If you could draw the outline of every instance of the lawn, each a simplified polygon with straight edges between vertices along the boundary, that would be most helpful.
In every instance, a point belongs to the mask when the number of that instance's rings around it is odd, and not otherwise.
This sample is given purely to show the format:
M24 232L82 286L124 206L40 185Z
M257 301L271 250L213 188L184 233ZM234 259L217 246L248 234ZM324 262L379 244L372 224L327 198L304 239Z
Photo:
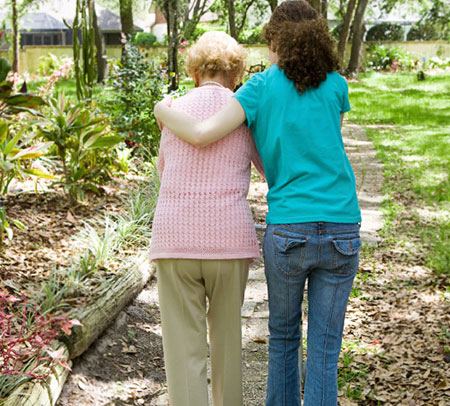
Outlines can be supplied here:
M416 236L420 236L421 248L426 264L439 274L450 274L450 94L450 73L427 74L425 80L419 81L414 73L379 73L373 72L361 76L359 81L350 83L350 98L352 109L347 116L349 120L365 127L368 135L375 145L379 158L384 162L386 179L385 192L387 197L384 204L386 219L385 237L396 239L399 244L410 245ZM418 247L411 247L411 254Z

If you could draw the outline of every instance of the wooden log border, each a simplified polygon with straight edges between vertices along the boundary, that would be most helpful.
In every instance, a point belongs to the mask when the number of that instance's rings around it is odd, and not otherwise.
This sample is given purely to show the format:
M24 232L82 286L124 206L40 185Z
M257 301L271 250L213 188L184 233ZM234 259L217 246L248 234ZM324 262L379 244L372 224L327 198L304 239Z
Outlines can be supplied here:
M96 301L76 310L72 317L80 321L83 326L73 326L71 335L63 337L56 348L64 347L65 359L74 359L86 351L89 347L117 316L128 303L139 293L154 274L155 269L147 260L142 262L118 277L111 279L110 283ZM13 391L1 406L54 406L61 392L69 373L67 369L59 365L55 369L55 373L50 375L45 381L32 380L20 386Z

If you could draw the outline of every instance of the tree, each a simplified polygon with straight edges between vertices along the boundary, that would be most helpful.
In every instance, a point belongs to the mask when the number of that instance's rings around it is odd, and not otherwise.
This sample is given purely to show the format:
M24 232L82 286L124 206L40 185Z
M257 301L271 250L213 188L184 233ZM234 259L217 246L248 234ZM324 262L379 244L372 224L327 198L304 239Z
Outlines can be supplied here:
M278 0L267 0L269 4L272 14L273 13L278 4Z
M344 59L345 48L348 41L350 30L352 20L356 3L356 0L349 0L349 2L344 17L342 28L339 36L338 49L338 55L340 64L342 64Z
M228 13L229 28L230 34L233 38L237 40L238 39L238 35L236 29L235 12L234 1L232 0L226 0Z
M33 0L24 0L18 3L18 0L10 0L11 12L12 38L12 61L13 59L12 68L13 72L19 73L20 67L20 62L19 47L20 40L19 21L24 12L29 5L33 3Z
M96 54L97 68L97 82L101 83L105 80L107 71L106 50L103 36L100 29L96 12L95 7L95 1L93 0L93 26L95 37Z
M19 73L19 38L18 17L17 0L11 0L12 16L12 21L13 43L13 61L12 68L14 73Z
M238 39L240 35L245 28L248 22L248 16L251 9L252 13L252 16L260 19L265 13L270 5L272 12L278 3L276 0L216 0L214 4L212 5L211 10L217 13L220 22L224 23L228 23L230 35ZM233 18L230 14L230 9L234 14L234 24L233 22Z
M133 17L133 0L119 0L120 15L121 25L121 30L127 41L130 39L132 35L134 30ZM123 45L122 50L122 61L125 56L125 48Z
M168 69L170 86L169 87L169 92L178 89L178 59L177 59L179 44L179 39L178 30L180 10L178 0L162 0L162 9L166 19L167 23L168 51Z
M360 65L361 59L361 54L365 30L364 19L365 14L368 4L369 0L358 0L358 2L353 23L353 28L354 30L352 42L351 55L347 71L348 74L357 76L359 72Z
M324 18L327 19L328 9L328 0L308 0L308 1L313 8Z
M185 10L181 14L183 18L179 21L180 27L181 32L184 39L189 40L192 36L198 23L203 15L209 10L209 5L208 7L209 0L197 0L191 1L187 0L183 0L180 5L181 10Z

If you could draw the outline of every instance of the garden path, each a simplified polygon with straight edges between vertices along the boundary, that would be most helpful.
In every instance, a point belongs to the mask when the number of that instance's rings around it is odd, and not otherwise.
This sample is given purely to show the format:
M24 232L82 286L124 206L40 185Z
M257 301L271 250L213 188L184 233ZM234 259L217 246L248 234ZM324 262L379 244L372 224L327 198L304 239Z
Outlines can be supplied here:
M168 404L165 382L157 292L154 278L130 305L122 311L116 321L86 353L74 362L73 371L68 380L56 406L144 405L161 406ZM267 296L262 258L252 263L243 311L243 336L244 392L247 406L260 406L264 403L267 362L267 319L268 315ZM376 158L373 146L359 126L347 124L344 131L345 144L356 175L358 193L363 214L362 233L363 241L376 246L378 239L377 230L382 227L382 218L379 210L382 197L381 192L383 178L381 164ZM265 202L266 184L259 182L252 182L249 198L257 224L263 224L267 208ZM260 231L259 238L263 237Z

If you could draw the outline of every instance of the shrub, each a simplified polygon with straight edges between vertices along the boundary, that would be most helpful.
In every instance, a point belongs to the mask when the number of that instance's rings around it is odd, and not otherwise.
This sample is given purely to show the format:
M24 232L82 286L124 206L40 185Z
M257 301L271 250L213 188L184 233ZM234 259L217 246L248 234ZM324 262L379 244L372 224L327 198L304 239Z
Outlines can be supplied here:
M437 57L433 57L427 60L426 61L426 67L430 69L445 69L450 68L450 58L446 58L444 59Z
M429 24L420 24L420 23L412 26L407 35L407 41L422 41L435 40L439 39L439 35L437 31L433 25Z
M66 78L73 79L73 69L71 68L73 64L73 58L63 57L59 57L49 52L48 54L40 58L40 62L38 66L38 73L40 77L48 76L58 71L62 72Z
M133 43L139 46L149 46L153 45L157 42L157 38L156 35L150 32L137 32L133 39Z
M58 156L63 166L63 182L65 190L73 203L83 199L85 190L99 191L97 185L101 184L110 179L109 166L112 162L108 149L123 141L123 137L107 135L110 133L106 117L98 114L93 105L89 105L83 102L74 105L64 97L61 93L57 98L49 99L49 108L45 113L46 117L40 123L40 134L45 140L53 142L56 146L58 151Z
M368 30L366 38L367 41L402 41L404 38L404 29L400 24L396 24L387 22L383 22L372 27Z
M245 44L266 44L267 42L266 40L261 37L262 29L260 28L252 28L254 29L249 29L242 31L239 38L239 42Z
M81 324L76 320L69 320L67 315L48 315L39 314L36 308L30 309L25 295L19 298L13 296L4 290L0 290L0 401L5 399L15 388L32 379L45 380L58 364L70 370L63 354L63 350L54 350L52 346L54 340L63 332L70 335L72 326Z
M107 85L110 91L106 100L102 100L102 108L112 117L111 124L118 133L128 140L128 144L135 146L139 145L152 156L157 156L160 137L160 131L153 113L154 105L163 98L165 82L165 71L155 60L148 61L134 43L126 43L126 59L112 67L112 72L108 80Z
M225 31L225 29L220 27L215 27L210 25L198 24L195 29L190 39L188 40L192 41L196 41L200 36L206 32L211 31Z
M414 68L418 64L418 60L414 58L406 51L400 47L391 47L377 45L370 47L369 52L368 65L370 69L377 70L386 70L391 68L403 70L409 70Z

